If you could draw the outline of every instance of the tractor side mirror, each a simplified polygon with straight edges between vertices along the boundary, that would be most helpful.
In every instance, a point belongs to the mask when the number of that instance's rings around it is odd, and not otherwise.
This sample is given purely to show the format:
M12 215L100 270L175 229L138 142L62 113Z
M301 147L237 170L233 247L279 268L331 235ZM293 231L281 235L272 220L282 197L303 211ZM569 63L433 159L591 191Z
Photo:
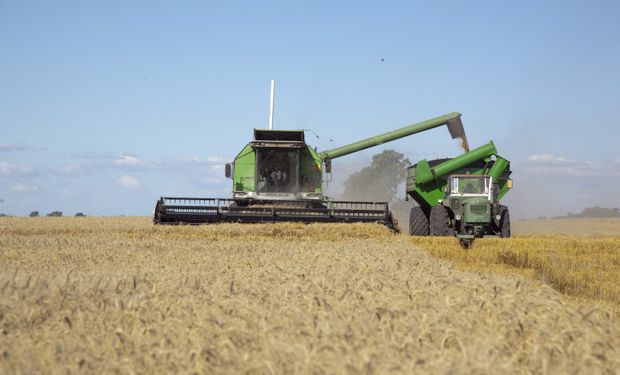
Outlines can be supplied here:
M230 178L231 178L232 174L232 167L231 163L226 163L225 166L225 177Z
M331 159L327 159L325 162L325 169L326 173L331 173L332 171Z

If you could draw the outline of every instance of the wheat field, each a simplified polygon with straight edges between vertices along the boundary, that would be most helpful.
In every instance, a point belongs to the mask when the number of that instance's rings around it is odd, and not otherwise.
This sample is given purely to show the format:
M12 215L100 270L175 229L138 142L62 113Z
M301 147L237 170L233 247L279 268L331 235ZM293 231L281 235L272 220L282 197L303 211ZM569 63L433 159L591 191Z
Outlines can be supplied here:
M463 270L417 246L405 235L395 235L379 225L311 224L179 226L171 227L153 226L148 218L0 218L0 373L190 373L305 374L350 373L452 373L457 374L522 373L617 373L620 366L620 325L606 304L568 298L546 285L531 281L527 277Z
M412 243L419 247L426 249L434 256L455 262L461 268L467 270L482 270L505 274L516 274L551 286L558 291L574 297L606 302L620 310L620 241L620 237L586 238L566 238L546 235L548 236L525 236L513 238L509 240L495 239L484 239L476 240L471 251L460 250L458 242L451 238L421 238L411 239Z
M620 315L620 234L620 219L547 219L537 220L516 221L514 227L514 235L512 239L487 238L475 240L472 251L459 251L459 245L453 238L409 238L416 246L429 250L432 255L455 262L460 268L470 270L483 270L506 274L514 274L549 285L560 292L586 301L591 300L605 302Z

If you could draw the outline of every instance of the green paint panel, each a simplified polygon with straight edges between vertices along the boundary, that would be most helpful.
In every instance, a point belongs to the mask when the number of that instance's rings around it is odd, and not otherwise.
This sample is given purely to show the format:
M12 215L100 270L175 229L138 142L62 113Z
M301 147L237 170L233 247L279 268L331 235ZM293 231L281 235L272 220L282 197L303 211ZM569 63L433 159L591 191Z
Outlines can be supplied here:
M233 187L233 191L240 192L247 192L254 191L255 175L256 153L249 143L237 156L234 161Z
M496 153L495 147L492 141L485 145L484 145L431 168L426 160L421 161L417 164L416 173L416 180L417 184L425 184L432 181L438 177L442 177L450 174L454 174L458 169L464 168L468 165L478 161L483 160Z
M322 192L322 161L318 154L309 146L302 149L300 153L302 184L302 191L320 193Z

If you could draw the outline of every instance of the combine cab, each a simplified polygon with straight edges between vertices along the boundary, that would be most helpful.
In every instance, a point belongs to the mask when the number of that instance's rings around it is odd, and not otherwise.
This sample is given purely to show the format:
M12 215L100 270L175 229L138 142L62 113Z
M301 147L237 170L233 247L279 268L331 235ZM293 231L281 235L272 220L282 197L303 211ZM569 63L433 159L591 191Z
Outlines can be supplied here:
M226 165L225 175L233 181L232 199L214 198L161 197L155 206L154 219L155 224L193 224L227 222L255 223L276 222L372 222L381 223L398 232L398 228L386 202L331 201L323 193L324 176L331 174L331 160L358 151L446 124L453 138L465 136L459 113L452 113L331 150L318 153L306 143L303 130L254 130L254 139L241 150L232 163Z

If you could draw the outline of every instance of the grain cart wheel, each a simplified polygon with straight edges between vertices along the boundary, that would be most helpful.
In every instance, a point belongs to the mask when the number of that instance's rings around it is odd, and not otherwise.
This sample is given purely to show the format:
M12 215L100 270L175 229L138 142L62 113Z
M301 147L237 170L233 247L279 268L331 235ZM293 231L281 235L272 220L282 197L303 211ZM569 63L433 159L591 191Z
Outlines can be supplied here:
M511 235L510 220L510 216L508 207L501 205L500 208L500 223L499 227L500 231L500 237L503 238L509 238Z
M442 205L432 207L430 215L430 236L455 236L454 229L450 225L450 218L448 209Z
M416 206L411 209L410 216L410 226L409 231L410 235L415 236L429 236L429 219L426 215L423 210L421 206Z

